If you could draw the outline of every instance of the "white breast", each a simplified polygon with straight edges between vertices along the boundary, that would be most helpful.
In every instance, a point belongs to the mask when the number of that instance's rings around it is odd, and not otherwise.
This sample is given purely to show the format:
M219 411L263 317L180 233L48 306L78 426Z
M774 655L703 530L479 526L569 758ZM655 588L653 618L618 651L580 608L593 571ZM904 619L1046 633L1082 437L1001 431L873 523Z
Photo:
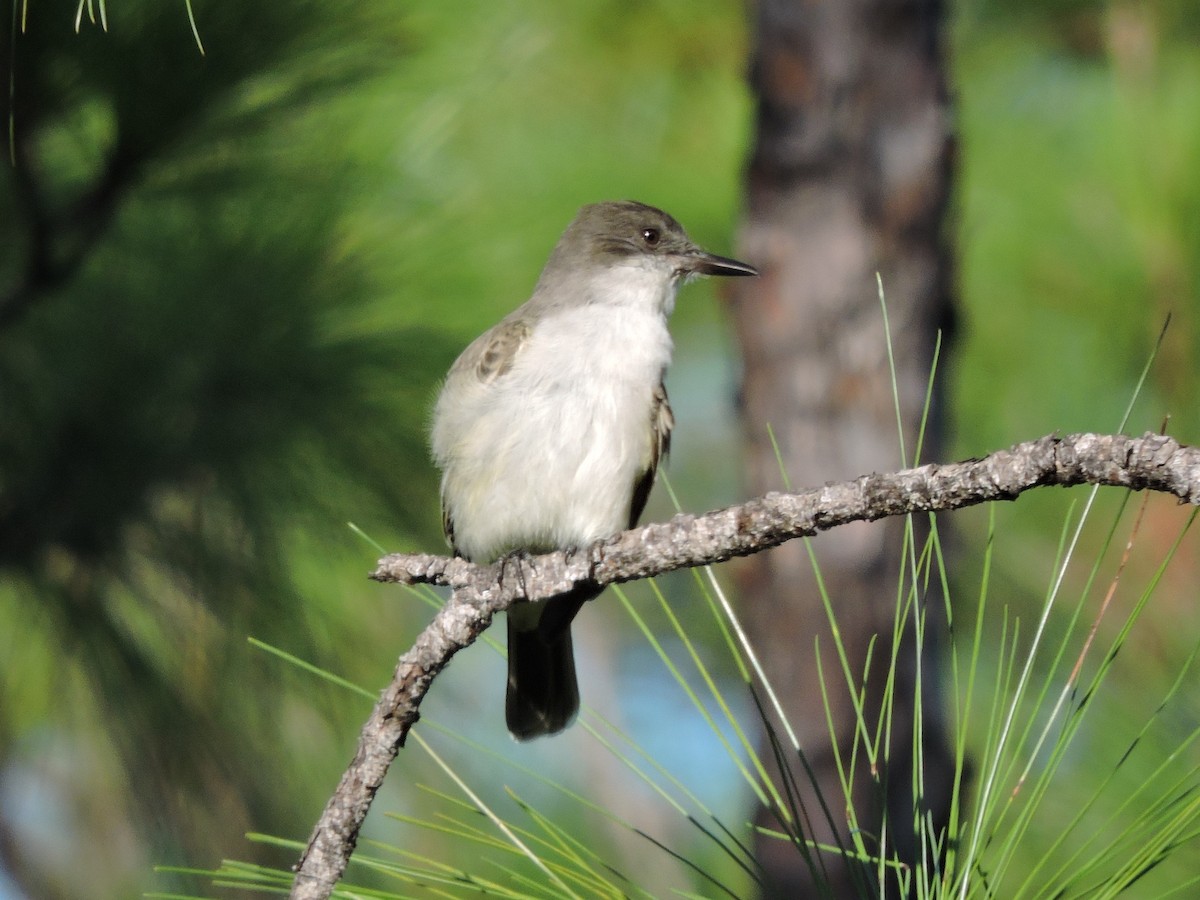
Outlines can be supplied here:
M654 393L670 360L672 345L665 319L674 291L663 299L661 277L654 282L659 297L632 296L627 283L621 296L633 302L590 304L555 313L538 322L509 372L490 385L475 385L450 427L439 409L441 434L444 500L454 521L457 548L470 559L488 560L515 549L543 550L580 546L628 527L632 487L651 459L654 436L652 414Z

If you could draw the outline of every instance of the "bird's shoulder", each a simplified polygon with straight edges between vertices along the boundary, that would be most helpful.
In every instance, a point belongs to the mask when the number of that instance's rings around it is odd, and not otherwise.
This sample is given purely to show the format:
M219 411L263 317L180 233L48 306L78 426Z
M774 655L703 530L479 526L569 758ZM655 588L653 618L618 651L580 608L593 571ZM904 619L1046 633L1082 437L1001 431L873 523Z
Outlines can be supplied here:
M506 318L476 339L461 355L454 366L457 375L471 377L486 385L496 381L512 369L514 363L533 330L532 322L526 316L513 314Z

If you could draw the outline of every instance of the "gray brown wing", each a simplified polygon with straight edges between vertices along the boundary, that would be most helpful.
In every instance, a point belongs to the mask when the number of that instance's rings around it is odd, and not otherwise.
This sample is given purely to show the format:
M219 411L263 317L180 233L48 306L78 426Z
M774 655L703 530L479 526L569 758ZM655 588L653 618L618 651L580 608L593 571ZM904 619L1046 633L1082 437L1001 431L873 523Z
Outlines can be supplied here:
M669 451L671 431L674 425L674 419L664 384L660 383L655 390L649 424L653 431L651 462L646 470L636 479L631 501L629 527L635 527L643 511L652 488L658 466L665 458Z
M452 368L452 377L458 373L471 372L483 384L491 384L510 371L519 352L531 332L530 324L522 318L512 318L503 321L482 335L463 352ZM454 552L458 554L454 538L454 523L443 495L442 502L442 521L445 538Z
M486 384L491 383L510 371L517 356L532 330L528 322L522 319L504 320L482 337L475 366L475 372L480 381Z
M455 556L461 556L455 544L454 535L454 523L443 497L442 500L442 522L445 539Z

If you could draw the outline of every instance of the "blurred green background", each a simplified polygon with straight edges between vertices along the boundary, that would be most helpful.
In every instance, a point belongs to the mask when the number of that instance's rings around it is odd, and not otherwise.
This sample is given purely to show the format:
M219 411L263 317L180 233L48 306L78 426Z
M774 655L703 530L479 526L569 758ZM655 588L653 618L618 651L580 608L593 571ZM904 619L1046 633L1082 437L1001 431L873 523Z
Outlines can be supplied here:
M125 0L83 9L77 34L71 8L15 0L0 49L7 78L8 161L0 181L0 857L8 873L0 897L119 897L175 885L154 863L213 865L224 855L290 865L293 855L245 843L250 830L304 839L349 757L367 707L247 644L250 635L376 690L430 613L415 597L365 581L378 550L346 526L351 521L386 550L442 550L435 480L424 441L436 381L466 342L526 297L552 244L582 203L630 197L668 208L706 248L730 253L754 108L743 81L749 39L746 9L726 0L520 2L193 4L204 55L197 50L184 4ZM1181 441L1200 442L1195 392L1200 322L1200 10L1191 2L1058 2L956 2L947 22L960 130L960 177L952 225L960 258L962 325L949 359L954 456L976 455L1051 431L1115 430L1167 313L1175 317L1130 430L1156 429L1165 415ZM670 474L685 509L700 511L741 497L732 404L738 369L712 284L687 287L675 314L676 362L669 383L679 422ZM582 642L585 698L673 762L736 819L748 803L720 761L690 736L691 716L625 638L629 629L612 603L598 604ZM550 744L515 749L502 728L503 662L480 644L438 680L423 713L531 766L603 788L629 811L646 802L575 732ZM1176 674L1195 635L1195 552L1186 544L1171 587L1122 663L1133 709ZM1065 501L1060 491L1003 509L995 591L1018 609L1045 589ZM404 751L377 806L415 813L428 802L412 785L437 779L417 752ZM1154 504L1145 545L1160 547L1181 519L1170 503ZM964 582L978 569L979 513L960 521ZM459 749L459 765L501 795L492 761ZM456 852L417 832L407 840L446 860ZM371 833L393 836L397 825L375 816ZM646 517L670 513L660 489ZM686 596L683 576L664 583Z

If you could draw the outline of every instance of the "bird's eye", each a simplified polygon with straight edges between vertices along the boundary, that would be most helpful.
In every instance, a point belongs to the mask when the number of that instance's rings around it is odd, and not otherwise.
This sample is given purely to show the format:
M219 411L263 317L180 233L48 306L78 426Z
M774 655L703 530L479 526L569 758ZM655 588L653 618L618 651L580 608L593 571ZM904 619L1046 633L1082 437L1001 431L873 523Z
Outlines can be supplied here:
M646 245L653 247L659 243L660 237L660 232L654 228L644 228L641 233L642 238Z

